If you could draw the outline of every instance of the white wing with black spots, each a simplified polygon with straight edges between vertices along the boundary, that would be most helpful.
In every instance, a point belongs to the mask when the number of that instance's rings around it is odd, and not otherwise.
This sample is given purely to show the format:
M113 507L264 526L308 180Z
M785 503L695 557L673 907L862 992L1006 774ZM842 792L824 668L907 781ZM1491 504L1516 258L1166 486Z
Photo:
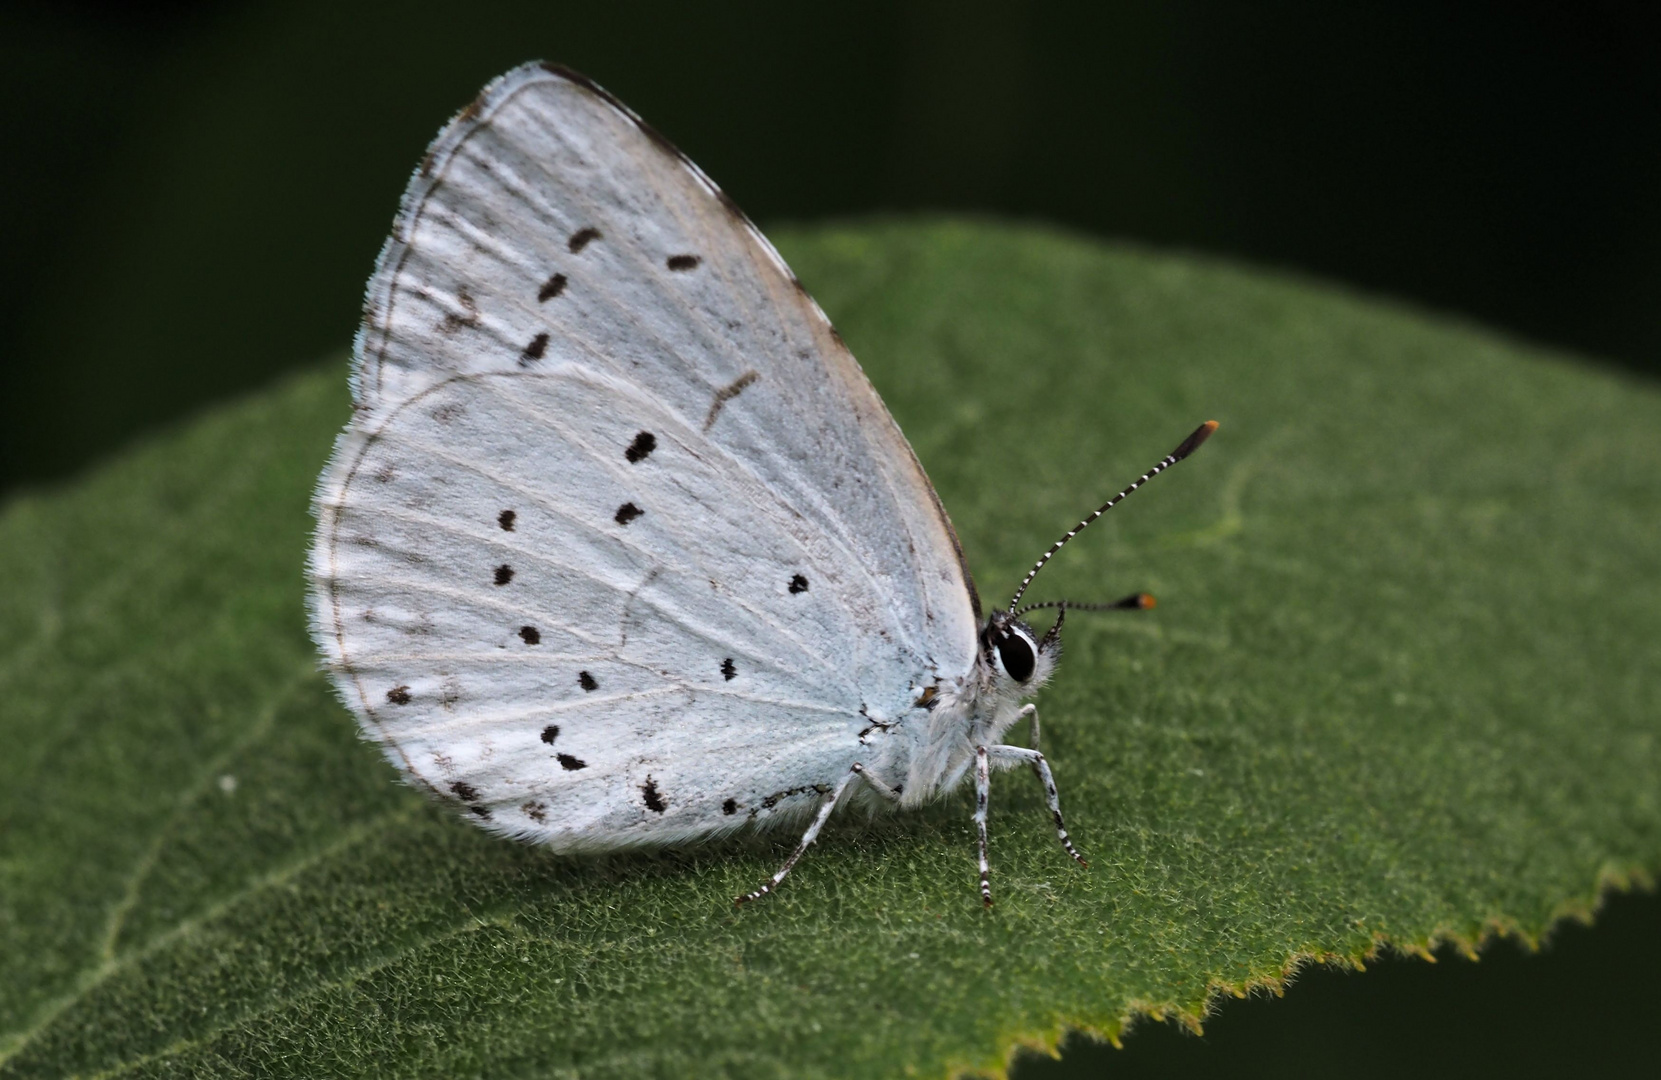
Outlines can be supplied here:
M574 849L672 841L813 807L860 757L862 733L912 712L923 688L974 665L978 613L951 527L905 440L834 331L767 242L700 172L615 100L570 72L528 65L497 80L439 136L412 182L370 288L354 363L355 413L317 490L312 625L346 703L411 779L468 806L487 827Z

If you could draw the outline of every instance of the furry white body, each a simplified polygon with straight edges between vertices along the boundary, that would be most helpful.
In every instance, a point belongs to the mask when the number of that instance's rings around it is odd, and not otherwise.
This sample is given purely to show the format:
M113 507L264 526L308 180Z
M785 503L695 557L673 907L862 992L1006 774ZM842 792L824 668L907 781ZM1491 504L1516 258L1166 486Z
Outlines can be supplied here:
M901 791L900 805L913 808L940 796L960 785L975 764L976 747L1000 745L1006 732L1021 718L1023 701L1037 692L1053 672L1057 651L1051 649L1038 652L1037 671L1023 684L1002 671L994 653L982 652L968 674L943 686L928 714L899 726L873 748L880 751L866 767L891 787Z

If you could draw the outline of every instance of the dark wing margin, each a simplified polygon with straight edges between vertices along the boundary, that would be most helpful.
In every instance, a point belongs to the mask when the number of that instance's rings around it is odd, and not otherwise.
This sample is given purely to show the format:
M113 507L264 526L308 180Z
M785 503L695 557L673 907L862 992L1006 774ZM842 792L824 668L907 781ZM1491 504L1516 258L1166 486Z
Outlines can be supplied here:
M631 121L641 132L664 151L679 161L740 225L799 293L803 301L814 313L835 345L837 360L852 368L858 379L873 397L880 398L831 321L772 244L746 214L704 171L665 136L608 91L587 76L563 65L542 61L524 66L536 67L579 86L600 98ZM901 434L900 442L909 458L909 463L923 481L939 520L949 538L968 592L976 626L983 622L982 605L959 538L945 508L910 444ZM492 83L461 115L472 116L482 110L496 85ZM511 78L521 68L502 78Z
M538 70L566 81L595 96L625 118L662 151L674 158L747 234L815 316L831 346L824 353L852 389L861 389L875 401L881 400L832 323L767 238L726 193L666 137L594 80L565 66L547 62L530 62L499 76L449 122L429 146L404 195L391 232L379 256L366 292L363 318L355 339L352 388L355 405L361 414L384 404L379 401L384 354L390 330L394 283L411 249L407 242L410 226L419 219L428 197L442 181L444 165L481 126L478 122L527 85L524 77ZM950 543L969 597L976 630L983 620L981 602L957 532L908 440L888 416L908 462L932 502L935 514Z

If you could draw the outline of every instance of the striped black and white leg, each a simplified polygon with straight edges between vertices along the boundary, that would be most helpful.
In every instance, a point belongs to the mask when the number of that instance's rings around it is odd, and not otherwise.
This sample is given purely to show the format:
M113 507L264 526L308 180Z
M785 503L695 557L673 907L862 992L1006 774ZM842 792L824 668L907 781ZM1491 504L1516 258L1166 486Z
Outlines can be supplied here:
M992 905L992 898L990 888L987 829L987 821L990 785L989 780L990 773L988 747L978 746L976 750L976 807L974 818L978 833L979 873L980 888L984 906L989 909Z
M820 831L850 783L863 776L867 781L871 779L857 763L827 796L795 849L775 874L757 890L735 898L735 904L741 904L758 899L768 894L779 885L810 845L814 843Z
M1009 745L994 745L988 749L992 757L1001 765L1024 763L1031 765L1044 788L1048 805L1061 843L1069 855L1082 866L1088 867L1088 863L1072 844L1061 813L1057 789L1050 769L1044 756L1036 750ZM1033 716L1035 742L1037 733L1037 718L1035 712Z

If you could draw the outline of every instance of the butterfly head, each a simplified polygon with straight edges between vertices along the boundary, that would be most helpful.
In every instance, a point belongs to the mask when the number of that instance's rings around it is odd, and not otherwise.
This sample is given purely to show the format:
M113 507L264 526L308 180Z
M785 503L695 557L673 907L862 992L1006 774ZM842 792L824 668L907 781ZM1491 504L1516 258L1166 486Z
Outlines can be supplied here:
M993 613L980 635L981 665L996 678L1000 690L1013 689L1023 694L1039 688L1052 673L1060 651L1060 635L1067 608L1076 607L1088 610L1147 609L1155 606L1152 596L1139 592L1112 603L1073 603L1062 600L1020 605L1029 586L1053 556L1074 537L1154 477L1186 458L1208 439L1219 423L1209 420L1193 431L1184 441L1141 476L1068 531L1039 558L1018 587L1006 610ZM1055 624L1040 639L1019 617L1029 610L1048 607L1058 609Z
M1060 618L1052 629L1040 637L1023 621L1005 611L997 611L992 614L980 636L982 661L986 668L1001 680L1007 680L1016 686L1035 690L1045 682L1051 674L1060 651Z

